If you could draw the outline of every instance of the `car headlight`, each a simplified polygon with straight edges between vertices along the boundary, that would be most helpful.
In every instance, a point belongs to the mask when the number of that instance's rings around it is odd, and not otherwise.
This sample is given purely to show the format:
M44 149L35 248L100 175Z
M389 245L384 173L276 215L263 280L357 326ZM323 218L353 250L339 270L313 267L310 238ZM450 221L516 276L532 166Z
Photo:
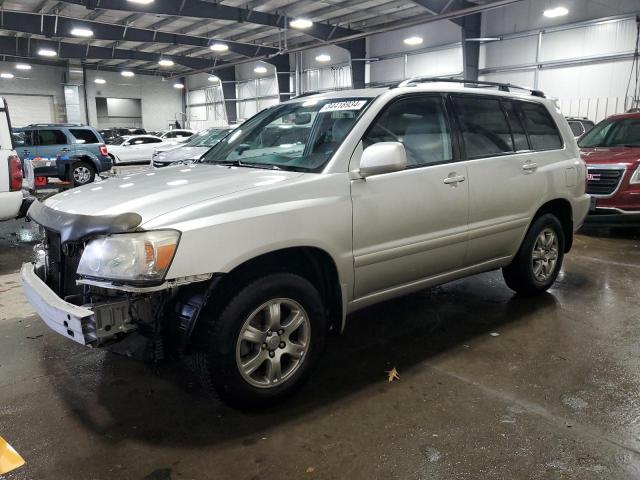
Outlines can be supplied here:
M84 250L77 271L78 275L104 280L113 280L144 283L159 282L163 280L175 255L180 236L178 231L170 230L120 234L100 237L90 241Z
M629 183L632 184L640 184L640 163L632 175Z

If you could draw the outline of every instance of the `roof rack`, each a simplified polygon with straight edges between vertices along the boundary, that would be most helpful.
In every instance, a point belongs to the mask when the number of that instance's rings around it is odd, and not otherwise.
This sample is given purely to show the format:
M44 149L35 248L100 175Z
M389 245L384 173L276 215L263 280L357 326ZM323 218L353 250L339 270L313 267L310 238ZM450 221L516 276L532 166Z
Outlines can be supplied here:
M481 87L486 86L497 87L500 91L509 92L513 89L528 91L531 95L542 98L546 98L544 92L526 87L505 83L486 81L468 80L453 78L444 78L432 77L418 76L403 81L396 86L399 87L414 85L418 83L426 83L430 82L437 83L441 82L450 83L456 83Z
M26 126L28 127L80 127L85 126L84 124L80 123L41 123L37 124L32 124Z

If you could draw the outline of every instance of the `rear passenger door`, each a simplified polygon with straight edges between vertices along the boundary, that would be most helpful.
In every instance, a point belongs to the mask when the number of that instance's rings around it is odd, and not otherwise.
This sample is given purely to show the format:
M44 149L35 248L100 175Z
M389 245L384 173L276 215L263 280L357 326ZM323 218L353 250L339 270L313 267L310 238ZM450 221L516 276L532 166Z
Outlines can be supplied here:
M554 160L540 151L562 148L563 144L554 122L544 106L539 103L500 98L496 96L454 95L451 100L459 123L462 142L468 162L470 206L469 217L469 236L468 265L476 265L511 256L515 254L532 217L541 204L546 192L545 166Z
M353 209L353 237L355 284L355 297L362 297L397 288L408 287L414 282L455 270L463 265L466 251L469 201L466 165L460 161L452 140L451 127L442 95L417 94L399 98L387 105L370 127L362 140L364 148L379 142L398 141L404 145L407 156L407 169L401 171L372 176L364 180L353 180L351 186Z

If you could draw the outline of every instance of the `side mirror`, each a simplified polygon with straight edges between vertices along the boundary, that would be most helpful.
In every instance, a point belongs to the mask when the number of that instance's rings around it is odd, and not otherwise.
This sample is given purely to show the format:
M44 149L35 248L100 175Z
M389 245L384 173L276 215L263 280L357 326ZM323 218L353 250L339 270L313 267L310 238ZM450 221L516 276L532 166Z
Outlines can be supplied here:
M370 176L404 170L407 163L406 156L406 152L403 144L399 142L380 142L367 147L363 152L361 157L359 173L362 178L366 178Z

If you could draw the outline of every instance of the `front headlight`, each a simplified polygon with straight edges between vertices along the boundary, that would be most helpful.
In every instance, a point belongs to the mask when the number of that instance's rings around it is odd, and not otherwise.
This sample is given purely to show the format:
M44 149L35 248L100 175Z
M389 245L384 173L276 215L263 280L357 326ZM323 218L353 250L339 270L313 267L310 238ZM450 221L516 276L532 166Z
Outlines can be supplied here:
M632 184L640 184L640 163L632 175L629 183Z
M80 276L95 278L103 280L114 280L134 282L159 282L163 280L174 257L181 233L172 230L110 235L96 238L88 243L81 258L77 272Z

